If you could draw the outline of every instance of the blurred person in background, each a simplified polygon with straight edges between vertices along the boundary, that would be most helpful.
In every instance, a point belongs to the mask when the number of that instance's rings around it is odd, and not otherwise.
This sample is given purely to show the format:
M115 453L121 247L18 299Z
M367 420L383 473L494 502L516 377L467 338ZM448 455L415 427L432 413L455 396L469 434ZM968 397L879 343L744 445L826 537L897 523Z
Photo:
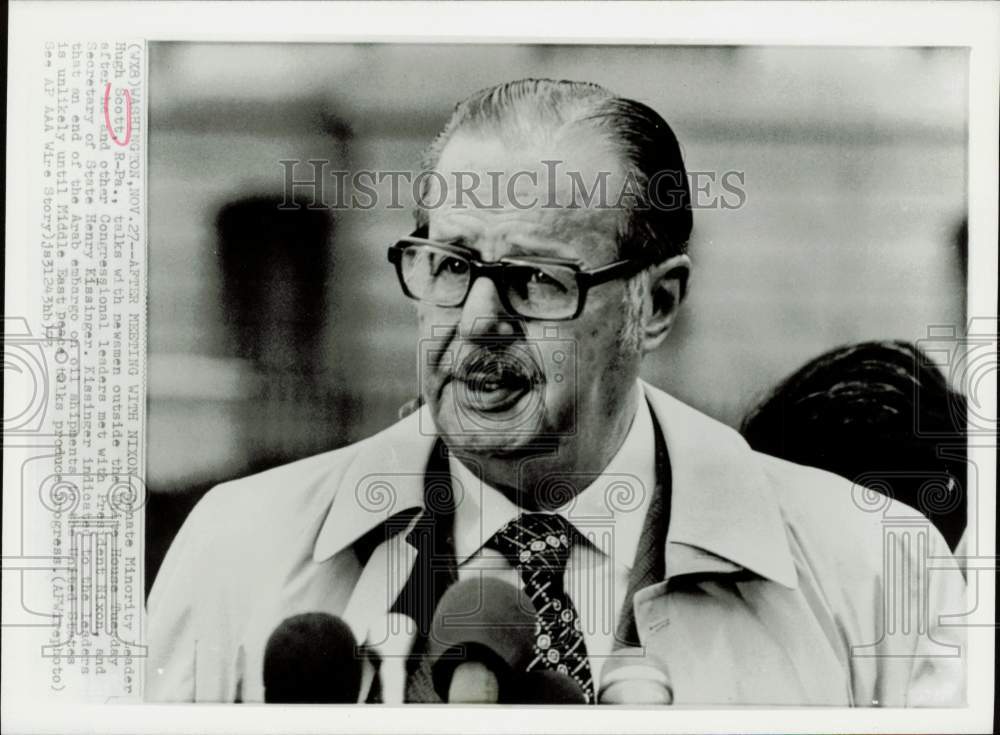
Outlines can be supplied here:
M950 388L942 371L915 345L900 341L872 341L840 347L819 355L783 380L744 420L740 431L754 450L801 464L826 469L922 512L938 529L954 551L965 531L967 518L966 473L966 397Z
M920 580L917 547L900 545L912 610L929 615L926 625L897 626L887 635L886 591L901 580L885 578L880 520L852 505L848 482L836 475L754 452L736 432L639 379L640 361L666 342L685 294L690 263L686 250L693 224L688 181L679 143L669 125L651 108L590 83L527 79L484 89L461 102L428 152L416 231L389 248L393 273L370 288L398 288L416 303L419 324L418 367L423 407L370 439L214 488L193 510L169 551L149 599L146 693L154 701L262 701L267 640L291 616L316 611L343 617L359 642L379 643L392 615L414 620L416 632L397 682L379 679L381 691L405 692L405 702L440 702L428 663L429 633L438 599L458 581L494 575L529 594L536 609L533 654L522 673L542 671L571 680L584 702L598 703L607 669L624 647L660 672L665 702L688 704L915 706L960 704L964 699L963 632L938 625L940 614L960 603L962 582L958 568ZM932 529L929 553L950 560L946 542Z

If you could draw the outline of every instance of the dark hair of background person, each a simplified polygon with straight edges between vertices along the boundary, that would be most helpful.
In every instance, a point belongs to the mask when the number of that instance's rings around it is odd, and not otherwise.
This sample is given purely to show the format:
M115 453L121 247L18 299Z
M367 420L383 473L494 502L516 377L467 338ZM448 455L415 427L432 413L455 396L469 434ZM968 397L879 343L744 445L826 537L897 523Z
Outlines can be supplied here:
M755 450L798 463L822 468L890 496L922 512L938 528L952 549L958 544L967 523L966 475L966 397L950 388L943 373L919 347L899 341L861 343L834 349L812 360L783 381L744 420L740 431Z

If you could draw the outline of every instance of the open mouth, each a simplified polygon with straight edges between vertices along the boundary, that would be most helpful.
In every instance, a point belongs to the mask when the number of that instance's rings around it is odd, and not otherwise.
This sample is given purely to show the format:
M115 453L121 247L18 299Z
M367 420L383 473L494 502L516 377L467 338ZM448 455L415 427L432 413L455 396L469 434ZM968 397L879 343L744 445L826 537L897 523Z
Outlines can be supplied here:
M464 397L474 410L487 413L499 413L510 409L517 405L520 400L530 392L538 380L536 371L531 370L524 362L506 353L479 351L464 362L456 379L464 390Z

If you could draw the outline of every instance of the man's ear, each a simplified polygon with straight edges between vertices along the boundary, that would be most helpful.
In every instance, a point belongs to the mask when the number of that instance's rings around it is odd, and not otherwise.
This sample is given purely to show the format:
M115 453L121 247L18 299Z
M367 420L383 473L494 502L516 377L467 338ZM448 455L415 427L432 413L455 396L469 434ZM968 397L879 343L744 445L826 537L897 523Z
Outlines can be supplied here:
M687 255L682 254L670 258L649 269L648 289L645 295L646 304L645 312L647 316L642 331L642 353L648 353L658 348L666 338L672 328L679 306L685 295L691 263Z

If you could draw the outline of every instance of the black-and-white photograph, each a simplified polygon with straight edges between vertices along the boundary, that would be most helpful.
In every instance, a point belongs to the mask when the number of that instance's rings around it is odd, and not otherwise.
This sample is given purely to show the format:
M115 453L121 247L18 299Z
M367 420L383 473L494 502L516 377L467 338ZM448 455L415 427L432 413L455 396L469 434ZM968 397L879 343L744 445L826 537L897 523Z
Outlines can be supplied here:
M3 592L0 699L4 732L227 735L547 733L967 733L995 727L998 216L1000 203L1000 6L986 2L557 2L64 0L13 0L8 18L3 351Z
M148 50L148 381L145 701L149 702L720 706L963 707L967 699L965 559L975 495L966 451L967 435L983 428L967 399L969 199L969 51L962 47L485 43L243 43L162 41Z

